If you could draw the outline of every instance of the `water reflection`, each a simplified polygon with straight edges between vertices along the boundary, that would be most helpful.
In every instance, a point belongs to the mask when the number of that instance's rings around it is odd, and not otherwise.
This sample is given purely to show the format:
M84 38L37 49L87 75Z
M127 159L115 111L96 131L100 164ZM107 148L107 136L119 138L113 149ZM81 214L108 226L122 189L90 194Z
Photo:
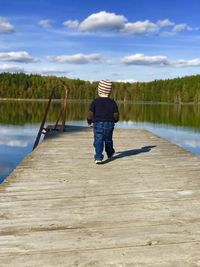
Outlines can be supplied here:
M199 137L200 125L200 105L177 105L143 104L137 104L119 103L120 115L120 122L115 126L121 128L143 128L151 131L156 134L169 140L189 150L193 153L200 155L200 141ZM10 173L31 150L41 122L47 102L19 102L0 102L0 182ZM87 126L86 119L89 103L83 102L73 102L68 102L67 124ZM47 120L49 125L56 122L60 109L60 103L54 103L51 107Z
M38 126L37 124L35 125L31 125L25 124L24 126L10 125L0 124L0 184L4 179L4 178L10 174L10 173L21 161L32 149L33 143L34 138L35 138Z
M119 103L120 115L120 121L147 122L163 124L168 124L178 126L191 127L199 132L200 126L200 105L183 105L149 104L137 104ZM19 102L0 102L0 123L18 125L23 125L29 123L40 123L44 113L45 108L47 104L46 102ZM85 120L89 104L85 102L68 102L68 107L67 120L71 121L78 120ZM51 106L49 115L47 120L55 122L57 120L60 108L60 103L55 103Z

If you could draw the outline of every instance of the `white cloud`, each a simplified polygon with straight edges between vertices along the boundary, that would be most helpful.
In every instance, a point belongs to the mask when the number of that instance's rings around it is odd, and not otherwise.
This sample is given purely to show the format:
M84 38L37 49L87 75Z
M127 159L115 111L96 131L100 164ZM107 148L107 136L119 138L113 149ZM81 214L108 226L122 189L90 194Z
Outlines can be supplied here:
M160 33L158 34L164 35L162 30L168 28L168 32L174 35L179 32L184 31L191 31L199 29L197 28L193 28L185 23L175 25L175 22L170 21L168 18L161 20L156 21L158 22L153 22L147 19L143 21L136 21L132 22L128 20L125 16L112 13L104 11L99 11L101 12L91 14L81 22L79 24L78 20L68 20L63 23L66 26L70 28L77 28L81 32L93 33L96 32L113 32L117 33L133 35L144 34L155 34Z
M163 27L167 27L176 25L175 24L175 23L170 21L169 19L163 19L165 20L160 20L157 22L158 26Z
M136 54L132 55L126 56L122 58L122 63L123 63L127 65L153 65L162 66L166 66L170 64L166 56L146 56L143 54Z
M171 37L176 35L176 32L168 31L164 31L160 33L160 36L167 37Z
M123 79L121 80L116 80L116 82L125 83L134 83L138 81L134 79Z
M127 56L126 56L122 58L121 62L126 65L134 65L153 66L160 66L165 67L163 66L180 67L200 67L200 58L190 59L192 60L186 60L182 59L174 61L169 60L166 56L157 55L155 56L146 56L143 54L135 54Z
M65 76L71 72L71 71L64 70L52 69L45 68L41 69L29 71L29 73L30 73L34 74L32 73L48 76L52 76L50 75L57 76Z
M46 28L48 28L52 26L50 25L54 22L53 21L49 19L44 19L46 20L40 20L38 23L41 27Z
M148 20L144 20L146 21L139 21L132 23L125 23L123 29L121 29L121 32L129 34L142 34L158 32L159 28L157 24L153 23Z
M5 18L4 17L0 17L0 33L11 33L15 31L15 29L13 25Z
M0 145L3 145L13 147L26 147L32 143L33 137L35 134L36 131L31 125L30 130L26 124L23 129L20 125L20 127L8 126L3 126L2 124L0 131Z
M15 52L0 52L0 61L11 61L15 62L28 63L37 62L38 60L30 55L25 51L19 51Z
M172 32L179 33L177 32L186 31L197 31L200 29L197 27L192 27L185 23L181 24L178 24L173 27Z
M183 31L197 31L200 29L197 27L192 27L185 23L181 23L183 24L176 24L176 25L174 24L173 28L169 31L165 31L161 32L161 34L159 35L166 37L173 36Z
M102 12L91 14L93 15L88 16L85 20L81 22L79 26L79 30L83 32L91 31L92 32L114 30L114 31L118 31L122 29L127 20L123 15L117 15L114 13L109 13L105 11L100 11Z
M200 58L194 58L196 59L188 60L178 60L173 63L175 65L173 66L180 67L193 67L191 66L195 67L199 67L200 65Z
M13 73L20 72L24 72L24 69L15 65L5 64L1 65L0 66L0 72L9 72Z
M78 53L80 54L69 55L55 56L51 56L47 57L47 61L48 60L52 62L61 63L78 64L96 63L99 63L104 62L99 54L86 54Z
M4 139L0 140L0 145L3 145L11 147L27 147L29 143L28 142L16 139L14 139L10 140L6 138L3 140Z
M23 68L16 65L8 64L2 64L4 65L0 65L0 73L4 72L15 73L20 73L33 74L37 74L47 76L66 76L73 72L72 70L66 70L64 67L63 69L57 68L39 67L38 66L34 67L36 66L26 69L28 68ZM0 133L1 135L1 130Z
M181 140L182 142L180 143L185 143L183 144L191 147L194 148L200 147L200 141L198 140Z
M33 136L34 138L35 134L36 132L37 134L37 130L34 126L27 124L29 125L19 126L5 125L1 125L0 130L0 140L2 140L6 138L4 137L11 139L18 139L20 138L24 140L28 137L29 142L31 142ZM39 124L38 125L39 127Z
M184 23L185 24L178 24L173 27L172 31L178 33L176 32L180 32L186 30L191 29L188 25Z
M63 22L63 25L70 28L76 28L80 25L79 24L78 20L73 20L75 21L70 20L66 20L68 21Z

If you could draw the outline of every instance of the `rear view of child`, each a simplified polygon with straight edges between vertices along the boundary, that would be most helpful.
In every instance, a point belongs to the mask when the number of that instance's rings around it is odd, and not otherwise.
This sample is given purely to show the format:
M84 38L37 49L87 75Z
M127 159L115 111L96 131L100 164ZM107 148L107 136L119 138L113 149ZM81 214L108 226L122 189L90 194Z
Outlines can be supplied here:
M88 124L93 123L94 137L95 159L95 163L98 164L102 163L104 146L105 144L105 151L108 158L111 158L115 152L113 145L113 139L112 141L114 127L115 123L119 121L119 114L118 107L115 101L112 99L110 97L112 90L112 85L111 81L105 80L101 80L98 85L98 98L94 99L91 104L89 109L87 118Z

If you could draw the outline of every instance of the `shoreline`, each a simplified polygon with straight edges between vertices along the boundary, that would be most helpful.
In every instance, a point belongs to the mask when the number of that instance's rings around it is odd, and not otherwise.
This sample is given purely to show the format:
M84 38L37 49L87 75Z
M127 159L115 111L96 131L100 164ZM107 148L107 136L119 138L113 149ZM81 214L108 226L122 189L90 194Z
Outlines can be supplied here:
M31 99L15 98L0 98L0 102L47 102L50 100L48 99ZM88 102L92 100L86 100L82 99L84 100L74 99L67 99L67 101L72 102ZM62 102L62 99L53 99L50 101L54 102L58 102L56 103Z
M182 105L200 105L200 101L199 103L189 102L176 103L172 102L165 102L147 101L130 101L116 100L117 103L122 104L140 104L157 105L177 105L175 106ZM34 99L16 98L0 98L0 102L47 102L50 100L48 99ZM88 103L92 101L92 99L67 99L67 101L71 102ZM63 100L61 99L53 99L50 101L57 103L61 102Z

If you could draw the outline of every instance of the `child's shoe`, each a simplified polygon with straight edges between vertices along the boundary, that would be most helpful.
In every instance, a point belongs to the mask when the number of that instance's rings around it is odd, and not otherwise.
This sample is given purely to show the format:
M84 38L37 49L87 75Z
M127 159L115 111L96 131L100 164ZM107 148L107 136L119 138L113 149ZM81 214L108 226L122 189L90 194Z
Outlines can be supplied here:
M102 160L95 160L96 165L97 164L101 164L102 162Z
M95 163L97 164L101 164L103 160L104 156L102 153L102 159L95 159Z

